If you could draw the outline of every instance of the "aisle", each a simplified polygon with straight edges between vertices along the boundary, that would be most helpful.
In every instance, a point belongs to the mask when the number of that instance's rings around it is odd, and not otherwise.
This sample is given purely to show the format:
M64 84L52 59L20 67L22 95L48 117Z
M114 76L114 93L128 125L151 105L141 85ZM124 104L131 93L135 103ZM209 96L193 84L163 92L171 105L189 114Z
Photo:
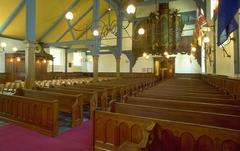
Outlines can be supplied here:
M79 127L73 128L54 138L43 135L25 128L20 127L13 125L7 125L0 127L0 151L89 151L91 150L92 142L92 121L82 123Z

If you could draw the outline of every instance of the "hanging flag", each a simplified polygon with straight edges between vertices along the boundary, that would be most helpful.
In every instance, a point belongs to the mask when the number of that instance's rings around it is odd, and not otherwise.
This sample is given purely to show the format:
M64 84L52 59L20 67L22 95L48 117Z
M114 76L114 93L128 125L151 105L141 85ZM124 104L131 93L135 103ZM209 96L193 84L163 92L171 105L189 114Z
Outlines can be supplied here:
M228 38L230 34L238 28L238 24L234 17L235 15L238 11L240 4L240 0L219 0L218 15L218 46L222 45Z

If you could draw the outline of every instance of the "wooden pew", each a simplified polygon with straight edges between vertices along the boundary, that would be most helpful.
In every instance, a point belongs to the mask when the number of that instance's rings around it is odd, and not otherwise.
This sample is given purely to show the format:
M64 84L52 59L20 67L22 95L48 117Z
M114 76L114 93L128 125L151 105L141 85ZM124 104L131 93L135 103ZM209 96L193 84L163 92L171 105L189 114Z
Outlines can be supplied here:
M83 106L82 95L69 95L65 94L57 93L42 91L26 89L17 89L16 95L21 96L33 98L42 99L50 101L58 100L59 107L59 111L61 112L70 113L72 118L71 125L73 127L77 126L77 125L83 121Z
M181 101L179 100L186 101L196 102L211 103L226 104L231 105L240 105L240 103L236 101L235 101L232 99L228 99L214 98L200 97L186 96L182 96L166 95L159 95L155 93L141 93L136 96L149 98L162 99L178 100Z
M206 125L214 126L219 127L232 129L236 129L240 130L240 116L236 115L221 114L206 112L184 110L169 108L152 107L150 106L136 105L119 103L115 103L113 108L114 112L119 113L128 114L132 115L145 117L162 119L190 123Z
M192 102L188 101L179 101L167 99L158 99L139 97L128 97L125 101L125 103L132 104L149 106L165 108L170 108L184 110L188 110L205 112L218 113L222 114L239 115L240 117L240 106L232 105L221 104L211 103Z
M235 130L222 128L190 123L179 122L177 121L149 118L118 113L113 113L100 111L96 111L94 118L94 130L93 134L94 138L94 148L97 150L112 150L119 151L124 144L132 144L132 146L135 146L135 150L144 150L157 151L161 150L170 151L239 151L240 139L240 130Z
M37 88L37 90L42 91L48 92L52 92L64 94L73 95L81 95L82 97L83 105L89 105L90 120L91 118L92 120L93 112L97 107L98 101L98 95L96 91L92 91L84 90L75 89L63 87L64 88Z
M202 93L194 92L196 93L190 92L179 92L173 89L171 91L167 91L164 89L155 90L149 89L151 90L145 90L144 93L153 94L158 94L159 96L164 95L164 96L168 95L171 96L169 95L180 96L184 96L199 97L215 98L226 99L230 99L234 100L233 99L231 96L227 96L219 93L220 94L212 94L206 93Z
M34 130L43 134L51 136L55 136L58 135L58 102L57 100L53 100L49 101L44 99L38 99L26 97L18 96L12 96L0 94L0 119L12 122L17 124Z
M54 87L58 89L70 90L77 91L81 92L82 91L86 92L97 93L98 99L98 103L97 101L99 108L100 106L101 110L105 110L104 111L107 109L108 95L111 95L109 94L108 94L108 90L104 88L83 87L85 88L81 87L77 86L79 85L73 85L71 86L66 86Z

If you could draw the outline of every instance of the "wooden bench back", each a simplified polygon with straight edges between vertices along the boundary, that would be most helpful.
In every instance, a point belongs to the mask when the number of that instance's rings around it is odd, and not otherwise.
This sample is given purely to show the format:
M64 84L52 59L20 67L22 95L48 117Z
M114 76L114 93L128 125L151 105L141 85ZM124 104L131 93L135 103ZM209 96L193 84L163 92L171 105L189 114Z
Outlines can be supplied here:
M240 139L240 131L200 125L167 120L139 117L141 116L135 116L124 114L96 111L94 121L94 145L95 149L101 148L111 150L118 150L119 147L126 142L128 142L136 145L139 150L145 150L156 151L160 150L171 151L239 151ZM150 128L155 123L157 124L156 128L152 129Z
M49 101L42 99L36 99L27 97L17 96L12 96L0 94L0 119L1 119L13 122L22 126L24 126L30 128L39 132L46 135L55 136L58 134L58 102L57 100L53 100Z
M184 110L200 111L205 112L219 113L223 114L240 115L240 106L234 105L217 104L209 103L194 102L186 101L181 101L165 99L155 99L151 98L135 97L128 97L126 101L125 102L129 104L133 104L150 106L157 107L170 108L174 108Z
M83 104L82 95L72 95L59 93L43 91L26 89L17 89L16 95L40 99L45 99L50 101L53 100L58 100L59 107L59 111L67 113L70 113L72 117L72 121L71 126L74 127L76 126L83 121Z
M129 104L115 103L114 106L114 111L118 113L121 113L133 115L146 117L163 119L168 120L172 120L182 122L193 123L198 124L215 126L220 127L240 130L240 116L234 115L221 114L213 113L202 112L185 110L174 109L166 108L152 107L148 106L136 105Z

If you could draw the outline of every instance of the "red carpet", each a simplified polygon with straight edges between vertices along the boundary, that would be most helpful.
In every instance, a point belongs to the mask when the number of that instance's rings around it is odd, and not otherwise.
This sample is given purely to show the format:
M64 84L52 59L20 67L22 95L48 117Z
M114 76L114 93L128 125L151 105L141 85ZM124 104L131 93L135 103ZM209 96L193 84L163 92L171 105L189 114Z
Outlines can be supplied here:
M0 151L89 151L91 150L92 142L92 122L85 122L80 125L80 126L73 128L54 138L42 135L38 133L25 128L20 127L13 125L8 125L1 127L0 128Z

